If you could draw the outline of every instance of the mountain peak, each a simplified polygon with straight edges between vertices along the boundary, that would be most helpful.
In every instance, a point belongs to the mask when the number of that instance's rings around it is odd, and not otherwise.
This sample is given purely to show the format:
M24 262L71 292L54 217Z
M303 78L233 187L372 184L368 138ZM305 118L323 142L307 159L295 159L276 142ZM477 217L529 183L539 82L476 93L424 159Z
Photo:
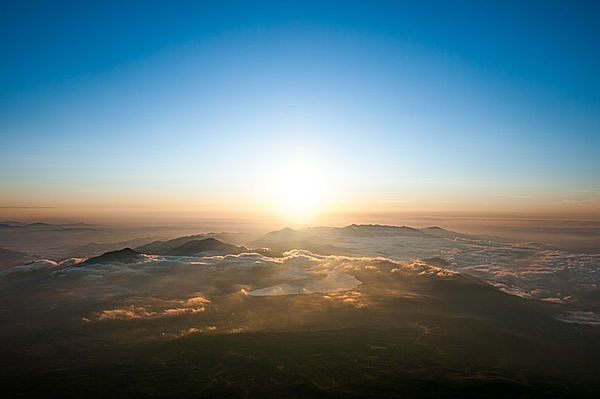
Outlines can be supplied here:
M208 237L208 238L192 240L185 243L168 251L166 255L190 256L205 252L217 252L220 254L232 254L244 252L246 248L242 247L238 247L234 245L225 243L212 237Z
M136 262L139 258L140 253L128 247L120 250L110 251L103 254L99 256L90 258L81 264L85 265L105 263L112 263L116 262L121 263L132 263Z
M424 230L431 230L446 231L446 230L436 225L434 226L425 227Z

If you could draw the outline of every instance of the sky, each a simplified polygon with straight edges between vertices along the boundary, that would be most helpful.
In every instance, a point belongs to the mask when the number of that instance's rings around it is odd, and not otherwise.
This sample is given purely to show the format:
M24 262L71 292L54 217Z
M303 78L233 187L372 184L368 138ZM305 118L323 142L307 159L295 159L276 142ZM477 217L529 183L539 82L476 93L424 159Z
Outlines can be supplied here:
M119 2L4 1L0 5L0 218L99 220L103 218L279 218L285 222L318 224L320 220L352 221L352 215L413 213L539 215L600 219L600 11L599 2L510 1L402 2L365 1L319 2L141 1Z

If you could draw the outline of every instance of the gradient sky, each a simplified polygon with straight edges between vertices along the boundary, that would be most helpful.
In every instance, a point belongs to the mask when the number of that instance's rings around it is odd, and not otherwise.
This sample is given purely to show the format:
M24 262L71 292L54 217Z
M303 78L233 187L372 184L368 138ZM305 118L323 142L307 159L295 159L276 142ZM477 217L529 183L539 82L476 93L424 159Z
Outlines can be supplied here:
M393 2L364 1L322 2L117 2L3 1L0 6L0 216L115 215L128 212L197 215L271 212L279 185L318 186L320 212L376 212L448 211L576 214L593 217L600 215L600 7L598 2L553 1ZM286 181L286 171L306 164L316 181Z

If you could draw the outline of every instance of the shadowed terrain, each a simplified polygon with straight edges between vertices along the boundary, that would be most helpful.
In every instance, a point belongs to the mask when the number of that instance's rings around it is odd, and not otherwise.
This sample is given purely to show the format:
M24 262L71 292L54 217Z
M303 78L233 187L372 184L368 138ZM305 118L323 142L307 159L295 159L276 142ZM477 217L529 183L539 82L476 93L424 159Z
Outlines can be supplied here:
M352 245L353 256L325 254L296 249L279 256L239 252L240 248L214 239L185 238L151 244L145 249L160 248L166 255L146 254L127 248L81 262L40 262L7 270L0 277L0 344L2 387L13 397L275 397L484 397L594 397L600 393L595 370L600 354L600 331L591 323L562 322L561 317L576 308L569 302L544 301L507 294L477 277L453 270L453 261L441 256L404 261L382 256L357 255L358 246ZM369 226L357 235L364 245L383 232L393 240L454 240L454 233L434 229L435 237L426 229L394 229ZM349 233L339 230L304 233L288 230L268 234L256 244L304 241L308 233L312 244L346 246L348 242L333 236ZM203 250L231 252L223 255L202 255ZM357 228L350 228L354 240Z

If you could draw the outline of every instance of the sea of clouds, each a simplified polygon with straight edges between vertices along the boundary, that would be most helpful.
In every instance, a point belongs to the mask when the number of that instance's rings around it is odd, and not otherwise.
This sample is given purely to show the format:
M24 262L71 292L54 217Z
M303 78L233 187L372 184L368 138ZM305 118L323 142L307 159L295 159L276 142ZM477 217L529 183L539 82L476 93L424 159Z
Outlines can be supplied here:
M581 300L586 294L600 289L600 254L573 253L554 249L549 249L538 243L513 243L497 241L459 238L454 239L413 237L378 237L360 238L352 237L337 244L366 256L381 256L404 261L439 257L448 262L446 267L451 270L477 277L496 287L504 292L522 297L564 303Z
M410 237L353 237L335 243L351 250L356 256L324 256L300 250L289 251L280 258L273 258L253 253L222 256L194 257L141 255L138 262L130 264L115 263L81 266L81 258L68 259L61 262L43 260L3 271L1 276L48 271L46 283L53 287L52 281L68 282L74 292L84 286L87 296L133 297L164 296L166 284L191 294L184 298L167 299L174 302L148 308L137 304L130 304L121 309L106 309L100 318L137 317L160 317L172 314L201 312L206 303L188 307L190 298L202 297L211 302L208 294L233 292L249 296L274 296L319 293L328 294L354 290L362 283L352 272L359 269L377 269L383 261L389 271L428 274L445 277L458 273L474 276L504 292L526 298L558 303L579 305L577 309L560 317L565 322L599 324L598 304L585 299L600 289L600 254L573 253L551 249L535 243L505 243L487 240ZM435 267L420 260L438 256L448 263L443 267Z

